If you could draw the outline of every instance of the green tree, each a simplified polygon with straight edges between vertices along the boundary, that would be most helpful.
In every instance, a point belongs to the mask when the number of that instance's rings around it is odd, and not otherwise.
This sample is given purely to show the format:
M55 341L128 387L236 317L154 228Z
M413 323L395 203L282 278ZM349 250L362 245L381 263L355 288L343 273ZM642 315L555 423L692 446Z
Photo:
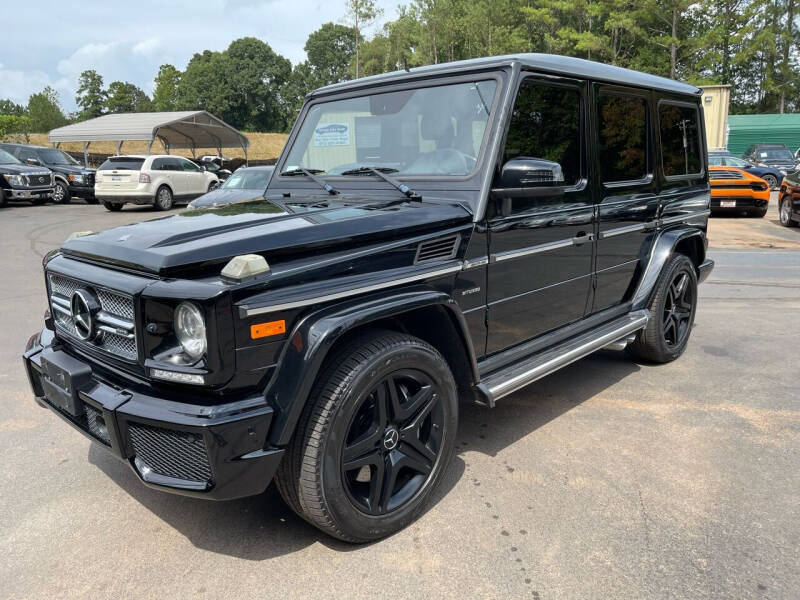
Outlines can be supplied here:
M61 108L58 93L51 87L47 85L41 92L34 94L29 97L27 108L27 112L30 119L30 127L32 132L47 132L53 129L67 124L67 120Z
M353 33L354 38L355 58L355 76L357 79L360 75L359 48L363 35L363 31L374 23L383 13L382 9L375 6L374 0L346 0L346 14L344 18L347 25Z
M313 84L317 87L349 79L349 68L355 52L356 35L353 29L339 24L325 23L317 30L309 35L304 48L306 52L309 66L315 77Z
M9 99L0 100L0 114L5 115L13 115L20 116L25 113L25 107L14 102Z
M94 70L85 70L79 75L77 94L76 92L75 100L80 109L78 116L79 121L94 118L100 116L103 112L105 105L107 95L103 88L104 83L102 76Z
M182 73L171 64L164 64L160 66L155 79L155 87L152 100L154 110L159 111L173 111L177 109L178 103L178 89Z
M152 102L145 92L132 83L119 81L115 81L108 85L107 98L105 104L106 109L110 113L123 113L146 112L152 110Z

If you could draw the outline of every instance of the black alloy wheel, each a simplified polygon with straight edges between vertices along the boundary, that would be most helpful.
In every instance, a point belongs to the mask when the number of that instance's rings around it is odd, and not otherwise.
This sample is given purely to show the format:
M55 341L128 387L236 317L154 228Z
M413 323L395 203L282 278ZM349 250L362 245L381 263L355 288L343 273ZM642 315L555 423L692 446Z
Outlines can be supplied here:
M634 340L626 349L634 358L648 362L665 363L677 359L686 349L694 321L697 304L697 274L693 263L686 255L674 254L664 267L649 304L650 318L645 328L639 331Z
M322 531L345 541L361 543L386 537L408 525L419 515L442 479L454 449L458 420L458 396L455 382L447 362L436 349L419 338L393 331L370 331L354 336L342 344L327 357L307 401L293 438L279 467L275 481L284 500L297 514Z
M689 283L689 273L680 270L673 278L667 290L662 315L662 324L664 340L668 348L678 347L687 339L691 326L691 320L695 300L694 295L695 290Z
M381 515L401 507L421 489L431 475L442 448L442 436L445 425L438 386L421 370L407 369L389 374L360 400L360 405L349 427L341 457L342 480L348 496L360 510L372 515Z

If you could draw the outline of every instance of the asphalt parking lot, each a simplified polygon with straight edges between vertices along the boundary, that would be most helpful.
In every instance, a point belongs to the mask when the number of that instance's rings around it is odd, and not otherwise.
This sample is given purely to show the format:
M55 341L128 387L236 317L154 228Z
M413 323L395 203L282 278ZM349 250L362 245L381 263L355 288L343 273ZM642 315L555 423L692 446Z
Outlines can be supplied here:
M413 526L389 539L363 547L334 542L290 513L273 487L260 497L214 504L161 493L142 487L130 469L33 402L19 356L29 335L39 328L46 304L40 258L73 231L102 228L160 216L142 207L109 214L102 206L16 206L0 211L0 528L0 598L164 597L229 598L658 598L797 598L800 594L800 317L800 229L783 229L778 225L774 199L766 219L713 218L709 235L717 267L701 290L700 306L689 350L678 362L662 366L636 365L623 353L602 351L501 401L494 410L464 405L456 456L434 505Z

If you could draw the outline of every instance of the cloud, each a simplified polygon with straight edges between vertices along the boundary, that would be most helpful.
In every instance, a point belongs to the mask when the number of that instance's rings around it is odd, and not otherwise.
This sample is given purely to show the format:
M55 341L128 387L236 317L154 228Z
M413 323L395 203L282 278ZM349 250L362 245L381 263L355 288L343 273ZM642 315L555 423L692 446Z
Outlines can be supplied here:
M157 37L151 37L135 44L132 49L135 54L146 55L151 55L161 47L161 40Z
M19 104L26 105L30 95L39 92L45 87L52 84L52 82L48 74L43 71L37 70L24 71L3 68L2 64L0 64L0 79L3 89L2 98L7 98Z

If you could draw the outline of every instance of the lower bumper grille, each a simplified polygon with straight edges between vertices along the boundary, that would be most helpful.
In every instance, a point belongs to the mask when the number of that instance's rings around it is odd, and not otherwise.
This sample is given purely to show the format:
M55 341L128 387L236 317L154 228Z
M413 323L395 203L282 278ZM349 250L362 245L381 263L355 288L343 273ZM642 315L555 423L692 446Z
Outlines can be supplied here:
M207 482L211 480L212 474L203 438L199 435L130 422L128 426L129 437L136 457L151 470L160 475L188 481Z

